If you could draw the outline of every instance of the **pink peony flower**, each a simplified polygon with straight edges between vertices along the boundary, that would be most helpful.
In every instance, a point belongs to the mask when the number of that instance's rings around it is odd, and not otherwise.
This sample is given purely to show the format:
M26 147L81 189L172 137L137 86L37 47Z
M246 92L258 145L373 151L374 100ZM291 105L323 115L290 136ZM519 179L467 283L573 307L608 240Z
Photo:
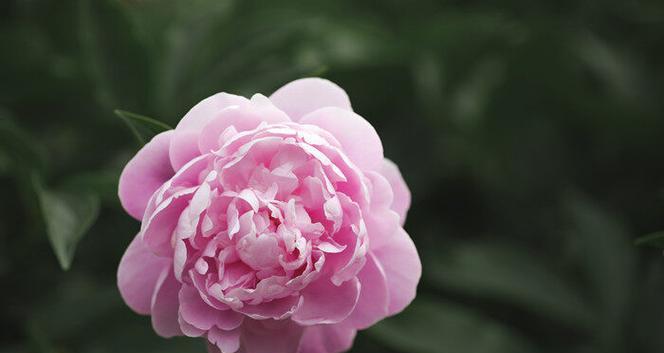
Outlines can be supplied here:
M182 335L206 338L210 352L283 353L333 353L350 349L356 332L404 309L414 299L422 268L413 242L402 227L410 202L410 193L396 166L383 157L383 148L374 128L352 110L347 94L335 84L322 79L310 78L293 81L275 92L270 98L257 94L250 99L225 93L216 94L193 107L173 130L156 135L126 166L119 181L119 197L128 214L142 221L141 229L126 251L118 268L118 285L123 298L134 311L150 316L156 333L165 337Z

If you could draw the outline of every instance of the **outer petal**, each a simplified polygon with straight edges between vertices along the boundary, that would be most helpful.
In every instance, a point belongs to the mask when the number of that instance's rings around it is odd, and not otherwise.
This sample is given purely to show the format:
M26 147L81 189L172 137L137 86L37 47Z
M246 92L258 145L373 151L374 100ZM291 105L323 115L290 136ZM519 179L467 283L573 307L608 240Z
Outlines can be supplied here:
M351 347L357 331L349 324L344 322L339 324L308 326L305 330L297 353L337 353L347 351Z
M391 209L398 213L401 218L401 224L405 223L406 215L411 203L411 193L402 176L397 166L390 160L386 158L383 162L379 171L385 177L392 187L393 197L393 201L391 207Z
M128 163L125 167L120 177L118 191L119 197L122 205L129 214L138 220L142 219L147 204L152 194L165 182L175 174L169 160L169 145L172 137L173 131L166 131L157 135L140 150Z
M303 124L310 124L318 126L331 133L340 143L344 152L360 169L367 170L374 170L379 168L383 160L383 149L381 141L373 126L361 116L350 111L334 107L328 107L319 109L304 116L299 122Z
M170 268L170 259L158 257L148 250L141 238L138 234L130 244L122 258L118 269L117 278L119 290L122 297L130 308L140 314L146 315L151 313L151 298L154 292L160 275L165 269Z
M293 81L285 85L276 91L270 96L270 100L279 108L288 114L292 120L297 121L303 116L320 108L327 107L336 107L350 111L353 111L349 99L345 91L337 85L328 80L317 78L305 78Z
M390 302L388 308L388 315L392 315L401 311L415 298L417 285L421 276L421 263L416 249L412 240L403 228L398 228L391 238L380 247L372 250L377 259L384 269L387 280Z
M360 283L358 279L354 278L344 282L340 285L336 286L329 280L325 278L321 278L307 286L302 292L303 301L301 305L292 317L293 321L303 325L322 324L337 323L347 318L351 313L355 307L359 298L360 290Z
M170 337L182 335L178 321L178 295L181 285L175 278L171 269L166 267L161 273L152 298L151 316L153 329L162 337Z
M213 118L223 109L233 105L240 105L249 101L245 98L241 96L221 92L209 97L203 100L193 107L189 111L181 120L178 124L176 128L178 131L191 130L199 131Z
M243 347L240 351L244 353L270 353L293 352L297 350L304 329L290 320L282 320L278 321L272 320L246 320L243 326L241 341Z
M266 97L257 94L253 96L249 103L238 106L229 107L216 114L204 127L200 135L198 146L200 152L205 153L215 150L219 148L219 139L227 128L233 126L236 131L241 131L250 130L256 128L260 123L265 122L271 124L291 121L289 117L283 112L275 107Z
M361 291L359 299L354 311L344 322L357 329L364 329L372 325L387 316L389 301L389 292L385 273L382 267L370 252L367 256L367 261L365 265L358 275L361 285Z

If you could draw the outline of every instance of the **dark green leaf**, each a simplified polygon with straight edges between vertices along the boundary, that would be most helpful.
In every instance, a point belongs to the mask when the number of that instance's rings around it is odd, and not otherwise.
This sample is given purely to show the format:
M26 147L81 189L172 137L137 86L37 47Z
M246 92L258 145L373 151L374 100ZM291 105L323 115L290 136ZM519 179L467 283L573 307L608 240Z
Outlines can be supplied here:
M36 179L35 188L39 198L42 215L46 226L46 231L56 256L61 266L65 271L70 268L75 252L78 243L92 225L98 216L100 203L99 199L95 194L84 192L62 191L55 191L44 189Z
M410 353L469 352L478 353L510 353L531 352L535 351L527 341L509 328L468 308L440 300L436 301L420 298L398 316L383 321L369 330L369 334L383 342L388 346L401 352Z
M640 237L635 240L635 245L642 246L649 246L659 248L664 248L664 231L663 231L653 233Z
M166 124L155 119L138 114L117 109L113 112L124 121L132 132L141 145L143 145L149 141L153 136L161 132L173 129Z

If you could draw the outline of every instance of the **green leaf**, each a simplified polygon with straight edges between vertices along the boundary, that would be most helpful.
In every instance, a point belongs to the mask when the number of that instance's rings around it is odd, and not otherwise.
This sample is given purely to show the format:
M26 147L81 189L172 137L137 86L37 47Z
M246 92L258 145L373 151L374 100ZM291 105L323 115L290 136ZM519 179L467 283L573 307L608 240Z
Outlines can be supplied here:
M482 244L465 244L452 247L450 251L429 264L425 277L436 286L470 295L476 298L499 301L519 307L548 319L583 329L591 328L594 321L593 315L577 290L571 286L568 280L548 266L546 260L532 255L526 249L514 244L506 245Z
M653 233L637 238L634 243L634 244L638 246L649 246L659 248L664 248L664 231L661 231Z
M431 300L420 297L402 313L395 317L383 321L368 330L368 333L391 348L403 353L430 353L453 352L494 353L512 353L531 352L535 351L529 342L506 326L487 317L481 315L468 308L455 304L439 300Z
M122 110L117 109L113 112L124 121L132 132L141 145L143 145L149 141L153 136L161 132L173 129L170 126L155 119L138 114Z
M62 191L55 191L44 189L35 177L35 188L38 196L42 214L46 227L47 234L56 256L63 270L68 270L71 265L77 245L97 218L99 212L100 202L98 197L94 194L86 192Z

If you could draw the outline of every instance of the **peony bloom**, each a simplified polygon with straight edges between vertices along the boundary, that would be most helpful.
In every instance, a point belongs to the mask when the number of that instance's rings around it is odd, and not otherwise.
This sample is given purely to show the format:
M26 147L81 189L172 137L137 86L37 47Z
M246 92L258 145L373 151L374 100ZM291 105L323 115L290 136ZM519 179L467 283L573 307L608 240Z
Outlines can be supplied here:
M323 79L309 78L288 83L269 98L258 94L249 99L225 93L216 94L193 107L173 130L156 135L126 166L119 181L119 198L128 213L142 222L140 231L126 250L118 269L118 285L124 301L136 312L151 316L153 327L164 338L181 335L206 338L210 352L283 353L334 353L350 349L356 332L402 310L414 299L422 266L413 242L402 227L410 201L410 193L396 166L383 157L381 141L373 127L353 111L346 93L336 85Z

